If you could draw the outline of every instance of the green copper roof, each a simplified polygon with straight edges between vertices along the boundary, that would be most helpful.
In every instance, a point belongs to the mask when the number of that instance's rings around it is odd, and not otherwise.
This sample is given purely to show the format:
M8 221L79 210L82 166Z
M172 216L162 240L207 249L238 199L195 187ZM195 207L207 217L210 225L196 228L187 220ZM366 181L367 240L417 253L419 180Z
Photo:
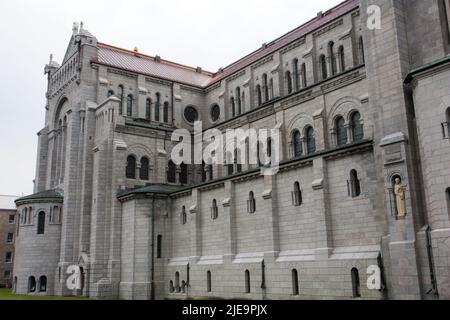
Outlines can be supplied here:
M64 194L63 190L59 189L51 189L53 190L49 190L41 192L31 195L23 197L20 198L15 201L16 204L24 201L37 200L48 199L63 200L64 196Z
M417 74L437 66L450 62L450 55L449 55L442 58L416 68L410 71L406 77L404 83L408 83L411 82L412 78Z

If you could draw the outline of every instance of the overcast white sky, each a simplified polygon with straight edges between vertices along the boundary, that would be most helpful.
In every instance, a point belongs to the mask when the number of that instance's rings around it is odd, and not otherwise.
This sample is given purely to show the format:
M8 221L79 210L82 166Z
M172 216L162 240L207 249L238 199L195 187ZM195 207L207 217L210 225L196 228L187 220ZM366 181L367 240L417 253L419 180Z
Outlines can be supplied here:
M258 48L265 42L269 42L316 16L317 12L327 10L343 0L318 0L312 1L290 0L166 0L155 1L123 0L79 0L75 1L59 0L0 0L0 190L0 194L19 195L32 193L36 159L37 139L36 133L44 126L46 79L43 73L44 66L52 52L56 61L61 61L71 35L72 22L83 20L85 28L97 37L99 41L129 49L137 46L140 52L193 66L199 66L211 71L216 71Z

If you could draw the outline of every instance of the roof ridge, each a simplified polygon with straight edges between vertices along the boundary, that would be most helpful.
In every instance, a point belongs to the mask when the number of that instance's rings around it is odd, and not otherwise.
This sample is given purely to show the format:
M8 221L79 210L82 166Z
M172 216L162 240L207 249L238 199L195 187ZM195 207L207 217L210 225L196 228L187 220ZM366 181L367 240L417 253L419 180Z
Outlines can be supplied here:
M128 54L144 58L152 59L151 60L156 62L156 58L157 57L146 54L134 51L120 47L104 43L105 42L98 42L97 44L105 48L109 48L115 50L121 51ZM183 64L168 60L164 59L160 59L160 63L162 63L176 67L180 67L188 70L196 73L199 67L194 67ZM201 69L201 73L207 76L213 77L212 76L216 73L204 69L200 67Z

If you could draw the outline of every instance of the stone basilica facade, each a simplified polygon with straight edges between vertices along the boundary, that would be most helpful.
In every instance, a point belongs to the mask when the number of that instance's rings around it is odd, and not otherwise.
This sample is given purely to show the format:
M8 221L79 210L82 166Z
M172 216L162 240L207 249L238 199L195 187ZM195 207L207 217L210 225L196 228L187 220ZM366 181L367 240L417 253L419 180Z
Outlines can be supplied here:
M347 0L232 64L214 73L105 44L76 24L65 56L60 65L51 59L45 69L48 81L45 127L39 132L35 194L16 200L18 216L13 282L16 293L60 295L83 295L101 299L186 299L190 298L309 299L450 299L450 71L449 0ZM171 160L173 130L180 128L193 130L194 120L202 120L204 130L279 128L281 133L281 160L278 175L263 175L257 165L235 164L175 165ZM68 266L79 265L81 289L69 290L66 285ZM379 266L381 285L379 290L367 287L369 266ZM381 30L367 28L372 4L381 8Z

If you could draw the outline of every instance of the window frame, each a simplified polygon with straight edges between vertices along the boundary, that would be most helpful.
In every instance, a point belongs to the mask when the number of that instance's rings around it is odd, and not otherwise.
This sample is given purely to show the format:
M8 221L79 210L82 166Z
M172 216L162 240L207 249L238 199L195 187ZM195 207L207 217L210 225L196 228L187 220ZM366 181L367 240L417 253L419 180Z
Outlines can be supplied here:
M9 244L14 244L14 233L7 233L7 239L6 243Z
M9 215L8 221L8 225L9 224L11 225L16 224L16 214L11 214L13 215ZM13 217L12 221L11 218L11 217Z
M13 252L7 251L5 255L5 263L8 264L12 264L13 262Z

